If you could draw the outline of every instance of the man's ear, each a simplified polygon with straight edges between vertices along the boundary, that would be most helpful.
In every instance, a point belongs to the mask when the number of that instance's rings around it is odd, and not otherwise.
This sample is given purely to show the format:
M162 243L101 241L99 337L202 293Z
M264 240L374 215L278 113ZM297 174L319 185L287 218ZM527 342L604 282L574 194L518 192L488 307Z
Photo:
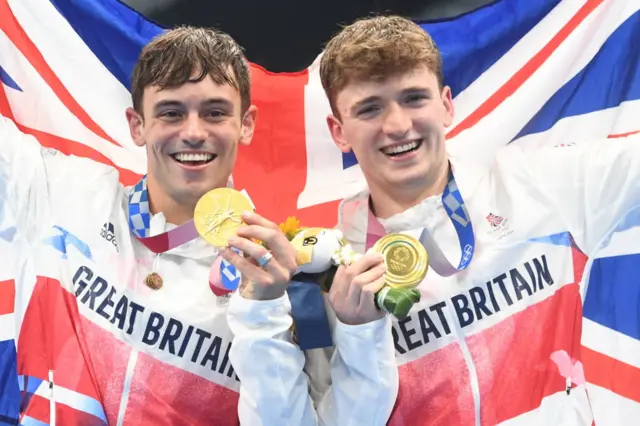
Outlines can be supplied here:
M137 146L141 147L145 145L145 141L143 137L143 118L134 108L128 107L125 112L126 118L128 123L131 136L134 142Z
M444 124L445 128L450 126L453 121L455 113L454 102L453 104L452 93L450 86L445 86L442 91L441 97L445 109L445 113Z
M345 139L344 135L343 126L341 122L337 117L333 115L329 115L327 118L327 124L331 135L334 142L342 152L347 153L351 151L351 146L349 142Z
M247 110L243 116L242 121L242 125L240 138L239 143L241 145L250 145L252 139L254 134L258 111L257 107L255 105L251 105Z

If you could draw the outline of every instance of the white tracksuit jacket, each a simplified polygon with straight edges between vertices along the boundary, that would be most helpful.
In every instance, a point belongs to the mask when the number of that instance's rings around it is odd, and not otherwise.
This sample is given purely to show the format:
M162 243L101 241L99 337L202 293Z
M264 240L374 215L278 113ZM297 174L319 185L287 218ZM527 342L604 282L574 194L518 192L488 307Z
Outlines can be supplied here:
M393 334L400 379L398 399L389 426L461 425L563 426L592 424L592 413L588 393L580 382L582 309L590 260L614 231L640 225L640 134L630 137L582 143L572 146L542 148L526 152L513 145L500 150L490 165L479 165L472 159L451 158L456 181L467 206L475 236L475 254L468 268L449 277L441 277L431 268L420 286L421 300L406 320L394 321ZM418 238L425 227L454 266L462 253L456 232L442 204L441 197L437 196L381 222L386 232L406 232ZM340 209L341 226L347 239L362 253L366 240L369 193L365 191L344 201ZM566 359L575 376L561 372L554 359ZM567 395L567 376L572 377L572 391ZM583 366L588 379L592 367L587 363Z

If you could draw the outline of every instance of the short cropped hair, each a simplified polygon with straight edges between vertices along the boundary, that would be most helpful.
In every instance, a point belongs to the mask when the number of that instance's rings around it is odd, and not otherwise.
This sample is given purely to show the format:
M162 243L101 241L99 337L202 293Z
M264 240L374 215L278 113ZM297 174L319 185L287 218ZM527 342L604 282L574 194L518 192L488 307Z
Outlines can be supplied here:
M251 83L249 65L242 48L226 33L212 29L183 26L167 31L155 37L149 44L144 47L133 71L131 92L133 108L142 115L142 99L145 88L149 86L157 86L162 89L178 87L188 82L199 82L209 75L217 85L229 84L240 92L242 115L249 108Z
M335 105L336 95L352 81L383 81L389 77L422 66L428 67L435 75L441 89L443 85L442 60L436 44L429 34L418 25L410 20L397 16L377 16L358 20L342 29L326 45L320 64L320 79L334 114L338 116Z

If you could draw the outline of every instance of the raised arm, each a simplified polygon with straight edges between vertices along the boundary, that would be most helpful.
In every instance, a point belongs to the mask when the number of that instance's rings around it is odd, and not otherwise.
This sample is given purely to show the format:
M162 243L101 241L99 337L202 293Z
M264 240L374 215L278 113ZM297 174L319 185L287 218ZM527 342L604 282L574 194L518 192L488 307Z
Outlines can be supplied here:
M627 223L631 226L638 224L629 222L630 214L640 206L640 134L625 137L584 142L569 146L553 148L543 148L521 153L532 177L543 189L565 222L579 247L588 255L592 255L604 238Z

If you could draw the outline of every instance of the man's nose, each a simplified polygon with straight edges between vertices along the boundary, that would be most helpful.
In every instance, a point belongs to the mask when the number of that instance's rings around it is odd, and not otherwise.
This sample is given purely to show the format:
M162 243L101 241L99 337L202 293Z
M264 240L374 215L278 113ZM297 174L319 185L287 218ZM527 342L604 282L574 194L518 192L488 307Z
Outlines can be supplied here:
M186 142L192 144L196 143L200 143L206 140L207 135L201 119L198 114L190 114L187 118L184 123L184 127L182 131L181 139Z
M412 121L409 115L402 107L396 104L391 104L385 113L383 125L382 129L384 133L394 139L399 139L405 136L412 129Z

